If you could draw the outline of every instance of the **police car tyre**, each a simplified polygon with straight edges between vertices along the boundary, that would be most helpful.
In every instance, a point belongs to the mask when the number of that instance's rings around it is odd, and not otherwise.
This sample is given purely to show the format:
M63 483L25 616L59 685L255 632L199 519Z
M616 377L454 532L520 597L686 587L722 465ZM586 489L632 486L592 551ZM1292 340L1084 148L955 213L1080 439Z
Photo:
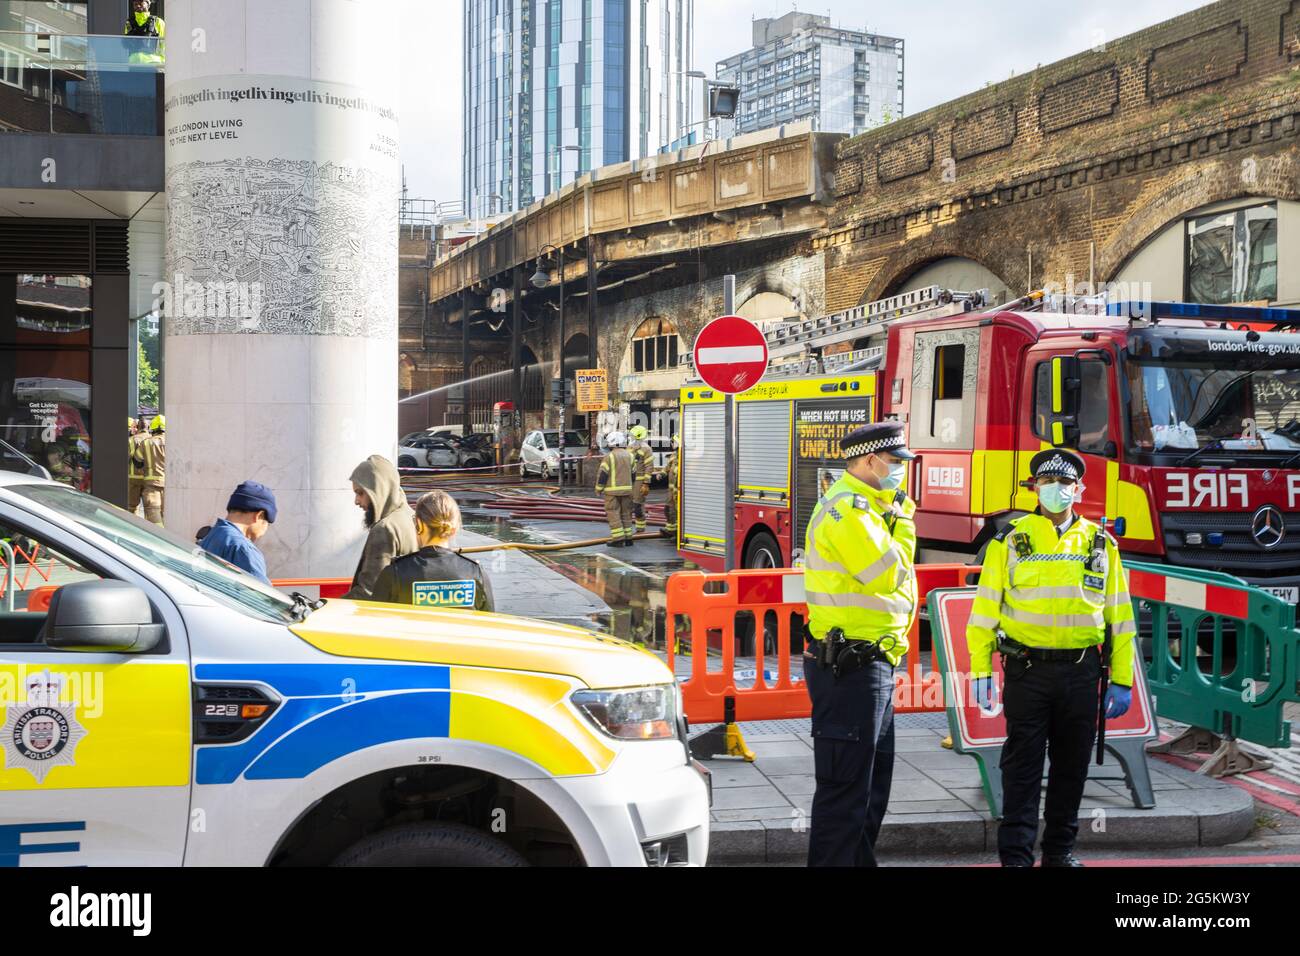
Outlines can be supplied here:
M757 569L782 567L780 547L774 538L766 532L759 532L750 541L745 550L743 565L744 569Z
M413 468L417 466L414 457L404 455L399 457L398 462L398 468Z
M517 851L499 839L468 826L457 824L411 824L380 831L365 838L342 853L334 862L333 866L387 866L398 867L421 866L529 866L528 861Z

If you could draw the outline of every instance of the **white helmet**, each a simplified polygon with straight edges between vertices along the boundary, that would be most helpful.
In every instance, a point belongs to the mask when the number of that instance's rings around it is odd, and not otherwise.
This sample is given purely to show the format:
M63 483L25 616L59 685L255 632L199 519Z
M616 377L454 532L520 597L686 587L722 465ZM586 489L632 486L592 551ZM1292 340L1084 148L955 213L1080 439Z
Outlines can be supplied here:
M620 431L610 432L607 438L607 445L612 448L621 448L626 446L626 436Z

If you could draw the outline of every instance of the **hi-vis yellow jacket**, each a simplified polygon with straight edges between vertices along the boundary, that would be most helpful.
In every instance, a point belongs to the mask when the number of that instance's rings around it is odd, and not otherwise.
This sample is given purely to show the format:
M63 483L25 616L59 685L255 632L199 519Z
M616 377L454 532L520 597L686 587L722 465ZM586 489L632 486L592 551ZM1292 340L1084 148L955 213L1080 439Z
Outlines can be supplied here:
M1086 567L1099 525L1081 517L1061 536L1048 518L1036 513L1019 517L989 543L966 633L971 656L972 677L991 674L991 658L996 642L994 631L999 627L1011 638L1033 648L1083 648L1103 642L1105 624L1111 625L1113 642L1111 660L1112 682L1129 687L1133 681L1135 621L1127 583L1113 537L1105 536L1105 570L1095 573Z
M879 491L846 473L822 496L806 530L805 583L810 632L820 640L833 628L840 627L847 638L883 642L882 647L892 663L897 664L908 648L908 635L916 609L916 580L913 568L916 542L914 521L915 503L894 491Z
M596 491L607 496L622 497L631 495L634 477L634 462L631 454L626 448L614 448L607 454L600 465L596 485Z

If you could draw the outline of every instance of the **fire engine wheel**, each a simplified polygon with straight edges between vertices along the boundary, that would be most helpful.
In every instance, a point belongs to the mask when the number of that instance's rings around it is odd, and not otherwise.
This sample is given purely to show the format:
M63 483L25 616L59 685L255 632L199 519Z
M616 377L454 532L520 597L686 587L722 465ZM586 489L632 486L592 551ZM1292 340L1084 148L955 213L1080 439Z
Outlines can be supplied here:
M763 569L776 568L782 566L780 547L774 538L766 532L760 532L751 539L745 550L743 565L744 569Z
M412 468L416 467L416 462L414 458L410 456L400 456L398 462L398 468Z
M465 825L453 824L411 824L380 831L363 839L342 853L334 862L335 866L401 867L420 866L456 867L471 866L529 866L527 860L513 848L495 837Z

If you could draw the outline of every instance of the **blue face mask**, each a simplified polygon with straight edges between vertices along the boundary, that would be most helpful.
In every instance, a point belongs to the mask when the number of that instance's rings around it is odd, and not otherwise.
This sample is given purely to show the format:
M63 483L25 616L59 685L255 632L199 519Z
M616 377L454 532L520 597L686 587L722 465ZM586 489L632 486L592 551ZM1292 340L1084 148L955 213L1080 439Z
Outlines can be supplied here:
M1053 514L1059 514L1065 511L1075 501L1074 486L1057 483L1053 483L1038 488L1037 493L1039 501L1044 510Z
M906 472L906 464L902 462L898 462L890 465L887 475L879 479L882 490L890 491L898 489L900 487Z

